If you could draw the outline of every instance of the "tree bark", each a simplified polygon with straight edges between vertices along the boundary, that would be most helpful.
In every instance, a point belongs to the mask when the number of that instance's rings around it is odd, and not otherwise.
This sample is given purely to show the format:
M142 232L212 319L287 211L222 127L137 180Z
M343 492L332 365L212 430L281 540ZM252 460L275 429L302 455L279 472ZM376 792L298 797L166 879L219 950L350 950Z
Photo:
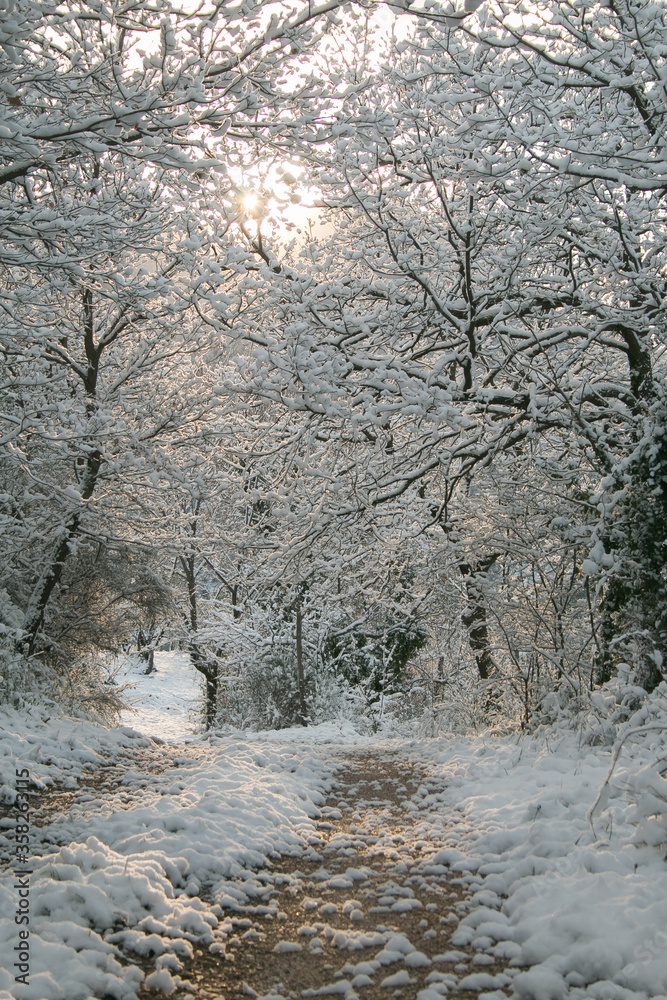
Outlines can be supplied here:
M60 582L65 565L71 550L71 543L78 534L81 518L80 511L75 511L67 521L59 533L59 537L54 546L47 566L34 587L27 607L23 625L23 634L19 642L19 650L29 655L33 654L38 633L42 625L47 605L54 590ZM98 450L88 456L81 491L81 501L87 501L93 494L98 478L101 461L101 455Z
M71 551L71 543L80 531L81 513L78 509L68 519L58 534L58 538L54 546L47 566L40 576L33 590L27 607L23 625L23 634L18 644L20 651L29 655L34 652L37 636L42 625L47 605L53 592L60 582L65 565ZM95 345L94 338L95 332L93 295L89 288L82 291L82 324L85 350L88 366L83 381L87 396L87 411L89 418L94 414L96 405L95 396L102 348ZM96 487L102 460L101 452L97 448L88 454L80 491L82 502L90 500Z
M213 665L215 670L205 674L206 700L205 727L207 731L213 728L216 722L218 702L218 682L217 665Z
M302 726L307 726L307 714L304 670L303 661L302 615L301 601L299 600L296 605L296 644L297 674L299 705L299 710L300 716L299 721Z
M193 665L205 678L205 727L207 731L215 725L217 713L218 691L218 663L210 660L197 641L196 637L198 629L198 615L196 577L195 552L191 551L187 556L180 556L180 561L185 578L188 596L188 619L190 630L190 638L188 644L188 652ZM192 536L196 535L197 524L196 515L191 524ZM199 514L199 503L195 509L195 515Z
M469 643L477 664L479 676L484 681L489 681L499 672L493 656L489 636L486 607L479 577L488 571L498 558L498 553L489 555L478 561L459 564L459 569L466 582L467 609L461 614L461 620L467 631ZM487 711L497 706L499 693L490 687L486 702Z

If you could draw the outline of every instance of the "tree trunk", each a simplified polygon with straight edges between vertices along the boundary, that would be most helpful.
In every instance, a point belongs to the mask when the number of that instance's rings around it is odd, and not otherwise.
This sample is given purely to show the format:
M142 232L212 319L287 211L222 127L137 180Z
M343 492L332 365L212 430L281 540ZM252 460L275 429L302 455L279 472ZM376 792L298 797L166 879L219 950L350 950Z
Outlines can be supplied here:
M479 577L488 571L498 558L498 553L484 557L480 562L459 564L459 569L466 582L467 609L461 614L461 620L467 631L469 643L476 662L480 678L484 681L490 681L498 672L491 648L488 629L486 607ZM486 703L487 710L496 707L499 699L498 692L490 688Z
M38 633L43 623L46 607L53 592L60 582L66 561L70 554L72 542L79 532L81 519L80 511L75 511L64 525L54 546L47 567L42 573L33 589L24 618L23 633L18 645L20 651L29 655L33 653ZM96 406L95 397L101 355L103 348L95 344L94 305L91 289L84 289L82 293L82 324L87 365L87 370L82 380L87 396L87 413L89 417L94 415ZM101 452L96 449L88 453L80 491L82 502L90 499L96 487L102 459Z
M190 630L190 639L188 645L188 652L193 665L205 678L205 727L207 731L215 725L217 712L218 690L218 669L217 662L212 662L195 639L198 629L198 616L196 574L196 554L193 549L187 556L179 556L185 578L188 595L188 615ZM196 536L197 523L196 516L191 523L192 537ZM194 512L197 516L200 510L198 501Z
M23 634L18 644L20 651L29 655L33 653L38 633L43 623L44 616L49 599L62 578L64 567L71 550L71 544L79 532L81 518L80 511L75 511L59 533L59 537L52 550L48 564L33 589L26 612L23 625ZM88 456L86 464L86 471L82 481L81 500L86 502L92 495L96 485L101 463L101 454L97 450Z
M216 722L218 698L218 680L217 665L213 665L215 668L205 675L206 699L205 727L207 731L213 728Z
M193 666L203 675L205 684L205 727L208 731L215 725L217 712L218 690L218 668L217 663L208 658L197 643L191 640L188 645L188 653Z
M305 679L303 663L302 617L302 609L300 599L296 606L296 642L297 674L299 705L299 712L300 716L299 721L302 726L307 726L306 692L305 691Z

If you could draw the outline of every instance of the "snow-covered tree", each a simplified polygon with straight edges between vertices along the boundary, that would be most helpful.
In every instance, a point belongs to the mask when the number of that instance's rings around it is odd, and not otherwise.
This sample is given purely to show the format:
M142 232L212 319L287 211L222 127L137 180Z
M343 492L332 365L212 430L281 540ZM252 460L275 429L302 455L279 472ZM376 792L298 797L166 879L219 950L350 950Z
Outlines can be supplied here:
M544 4L543 23L526 16L524 30L516 11L503 27L500 7L487 6L487 27L454 32L425 25L391 50L380 71L359 69L367 52L365 33L358 31L358 57L342 69L349 91L336 110L329 146L319 148L310 182L321 190L329 231L299 246L265 277L271 284L272 316L247 317L246 335L256 348L241 370L245 390L307 415L321 436L345 443L350 463L337 479L336 517L398 515L417 528L450 523L460 489L501 455L517 453L531 442L564 434L580 468L604 490L622 473L642 431L643 415L662 376L664 223L659 200L659 143L636 95L642 87L659 100L654 67L643 71L647 56L633 67L636 78L609 76L618 45L619 66L639 44L637 30L604 5L585 5L582 24L593 24L590 41L561 4ZM581 90L577 64L594 76L597 50L606 47L608 72L598 87ZM633 175L618 173L621 157L599 152L602 132L622 148ZM601 86L612 86L620 121L608 124L608 104L600 101ZM576 39L567 39L558 18L561 6ZM664 11L649 37L658 46ZM331 90L340 85L338 66L331 71ZM572 145L571 161L560 154Z
M181 567L191 648L216 678L221 656L193 602L230 603L232 623L251 591L267 606L266 581L280 577L289 592L279 613L304 625L298 594L305 585L315 614L335 614L319 562L337 534L385 563L401 537L444 545L462 597L459 615L483 680L500 671L492 644L531 603L567 601L567 615L585 593L600 679L630 642L642 647L647 685L659 678L664 630L646 616L664 617L653 598L664 575L664 532L660 526L664 313L664 8L648 4L539 1L529 12L490 1L418 14L406 39L377 43L371 14L336 0L316 6L214 4L189 12L169 3L40 4L17 0L2 26L0 208L3 329L2 512L8 547L3 619L7 635L24 654L42 654L53 644L65 578L78 554L87 567L96 545L108 567L115 552L159 548ZM574 537L540 526L533 493L548 484L565 446L587 486ZM301 192L317 190L323 212L317 229L288 247L269 211L274 185L296 202ZM498 470L512 468L528 476L515 511L530 514L527 536L497 537L498 512L488 498ZM234 528L221 544L213 522L224 507ZM238 566L249 551L258 588ZM660 537L656 546L640 528L649 519ZM570 589L562 583L571 558L576 569ZM569 478L564 509L576 510ZM295 657L303 703L303 657Z
M100 546L112 551L129 542L142 544L160 517L160 506L150 491L176 462L170 454L201 432L208 404L201 375L217 348L197 310L197 299L215 299L228 325L234 308L222 289L232 281L245 254L226 237L239 209L239 190L225 171L241 143L246 164L256 159L260 136L269 143L289 105L311 94L306 74L296 72L289 86L279 79L297 51L317 41L337 3L299 9L279 4L270 18L261 5L238 7L215 4L187 12L170 3L57 4L20 0L7 6L0 28L0 232L0 307L3 311L2 510L8 555L5 624L10 640L28 656L50 645L48 634L65 568L79 546Z

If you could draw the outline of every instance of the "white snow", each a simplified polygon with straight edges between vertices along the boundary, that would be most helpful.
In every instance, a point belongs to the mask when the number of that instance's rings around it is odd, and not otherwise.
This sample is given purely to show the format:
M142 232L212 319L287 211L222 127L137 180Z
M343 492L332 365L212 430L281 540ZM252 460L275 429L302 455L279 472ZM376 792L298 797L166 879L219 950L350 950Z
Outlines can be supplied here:
M411 835L424 850L409 872L412 886L427 878L455 878L472 893L470 904L441 918L454 926L450 950L434 957L449 970L429 972L422 1000L442 996L457 985L477 991L487 1000L658 1000L667 998L667 866L667 784L655 762L664 761L663 731L648 731L626 745L591 823L588 816L611 764L610 748L589 746L573 731L501 738L491 735L413 741L361 738L347 723L264 734L192 737L180 747L160 746L128 727L113 729L34 710L1 713L0 771L5 809L12 807L15 769L28 767L41 802L91 780L105 764L116 762L123 780L101 798L95 788L64 805L43 830L34 829L31 886L31 984L17 986L9 969L0 969L0 1000L84 1000L98 994L133 1000L142 977L138 968L122 963L119 949L154 960L151 983L168 993L180 985L181 960L203 945L224 956L229 913L248 902L281 920L269 883L255 873L278 852L307 855L317 860L315 820L332 820L346 803L325 807L325 798L347 748L422 767L422 786L402 804L415 822ZM363 947L378 948L373 960L350 965L350 978L320 988L309 995L352 994L368 982L398 989L430 961L406 936L386 929L334 931L328 924L303 925L302 945L319 950L327 937L343 956ZM414 891L400 882L402 837L396 836L393 868L376 890L386 916L400 920L399 904L414 904ZM12 829L4 822L0 842L6 873L0 886L0 912L11 915L17 903L10 862ZM334 875L322 865L312 879L319 886L363 887L370 872L359 866ZM0 949L10 955L17 927L7 919L0 929ZM306 898L306 910L326 915L336 909L316 896ZM509 963L503 973L491 973L485 966L493 958ZM342 852L355 842L356 826L338 840ZM349 897L338 910L361 914L358 901ZM203 903L197 894L207 885L215 904ZM475 953L471 964L460 963L469 944ZM276 950L296 950L288 940Z
M33 847L40 856L31 860L30 895L30 985L16 984L9 968L0 969L0 1000L78 1000L106 993L125 1000L135 996L141 971L118 963L118 945L138 954L158 956L155 984L171 989L172 970L159 957L192 955L193 942L222 947L226 935L220 930L225 908L267 891L252 873L278 851L289 853L307 849L324 796L332 781L332 765L326 752L273 739L252 741L213 738L193 746L190 756L176 757L163 774L143 775L137 769L128 772L130 779L101 802L93 795L82 797L68 815L61 814L45 831L33 830ZM88 723L32 713L24 717L5 712L0 766L3 780L11 790L15 769L28 766L44 790L67 775L81 780L110 755L136 745L149 750L155 745L128 730L111 730ZM13 914L17 902L11 872L7 871L0 885L0 909ZM11 919L0 927L0 952L11 955L17 928ZM195 894L207 882L222 906L204 904ZM13 842L4 839L4 860L7 865ZM331 728L323 738L332 741Z
M410 976L407 970L403 969L383 979L380 984L382 988L390 988L401 987L409 984L413 981Z
M510 958L510 965L532 967L513 976L512 995L525 1000L643 1000L667 996L667 965L664 948L667 943L667 868L665 864L667 784L649 764L664 755L661 733L648 733L639 746L627 747L611 783L607 803L592 827L586 816L607 773L611 754L609 748L587 747L575 733L552 734L548 737L458 738L415 744L412 750L416 760L431 759L430 771L447 785L438 810L422 816L424 832L449 814L449 847L430 857L423 870L442 864L472 889L474 906L452 936L453 946L467 945L498 958ZM662 796L661 813L652 817L636 805L644 787L657 785ZM491 990L507 983L480 971L472 973L458 984L464 989ZM455 961L457 952L437 957L436 961ZM633 777L640 774L639 791Z
M136 656L125 657L121 662L115 679L118 684L125 686L124 698L132 706L121 714L121 722L136 728L147 735L170 741L174 741L185 738L201 728L201 716L203 700L202 687L202 675L193 667L189 656L183 652L155 652L155 671L149 674L145 673L146 664Z

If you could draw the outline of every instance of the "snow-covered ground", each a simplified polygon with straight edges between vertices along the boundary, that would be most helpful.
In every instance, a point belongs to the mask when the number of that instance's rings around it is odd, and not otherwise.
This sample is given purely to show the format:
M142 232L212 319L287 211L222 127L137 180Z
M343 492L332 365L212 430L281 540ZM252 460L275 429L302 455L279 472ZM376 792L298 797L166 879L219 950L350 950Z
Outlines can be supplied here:
M121 723L136 728L146 735L155 736L170 741L182 739L200 728L203 703L201 676L192 665L190 658L187 654L178 652L155 652L155 671L147 675L145 671L145 663L135 656L126 657L121 663L115 678L116 682L125 687L124 697L131 707L122 713Z
M465 983L486 1000L515 996L521 1000L644 1000L667 997L667 867L665 863L667 794L655 762L664 761L664 732L648 730L638 743L629 741L592 820L586 817L609 770L611 748L587 746L572 731L534 737L456 737L431 740L378 740L358 736L349 725L237 737L190 738L185 745L160 746L127 727L116 730L35 711L3 713L0 770L2 801L11 808L17 770L28 768L43 802L63 787L89 782L103 763L127 761L121 785L102 796L92 787L42 830L33 829L30 886L30 985L16 984L10 961L0 971L0 1000L76 1000L104 996L133 1000L142 974L137 967L119 963L118 946L156 957L153 984L169 990L177 984L180 961L197 943L224 951L223 910L198 898L202 885L209 885L212 899L251 897L257 884L251 872L279 852L313 852L315 822L348 750L421 762L431 777L412 797L410 811L418 813L425 844L437 828L439 848L427 863L466 881L474 895L474 904L454 934L453 944L470 944L483 955L506 958L517 971L502 991L483 968ZM0 888L0 912L13 915L19 899L15 879L8 870ZM0 952L11 957L19 928L10 918L0 929ZM6 865L12 849L13 816L6 816L0 845ZM452 986L436 980L421 1000L434 1000Z
M495 957L511 957L513 964L531 966L513 977L512 995L525 1000L641 1000L667 997L667 781L656 773L654 762L665 758L664 732L647 733L640 746L626 748L593 817L587 816L608 773L611 750L583 746L572 732L549 738L459 738L418 745L411 750L418 760L430 759L429 772L446 780L447 790L441 802L459 814L450 834L451 847L433 859L464 878L475 894L475 906L456 931L452 944L468 944ZM427 815L431 808L426 798L420 805ZM490 987L480 973L479 989Z
M119 943L140 953L158 955L162 983L179 955L192 955L192 942L214 943L220 910L202 902L197 896L203 884L242 878L244 871L266 864L272 855L306 850L333 774L326 726L320 749L273 740L238 741L231 739L192 742L189 748L159 747L128 728L113 731L84 722L52 717L34 710L29 714L5 713L2 720L1 795L8 807L14 799L15 772L28 768L42 804L60 782L70 788L93 777L97 768L124 753L129 764L119 788L103 797L92 788L42 830L31 829L30 896L30 984L16 984L10 962L0 972L0 997L36 1000L75 1000L106 995L122 999L134 997L142 975L136 967L120 966L115 955ZM0 887L0 912L14 914L19 898L12 873L7 872ZM11 956L20 929L10 918L0 928L0 954ZM3 820L6 835L0 843L4 863L11 862L13 817ZM142 754L153 768L161 752L169 769L148 775L141 768ZM131 766L132 749L139 764Z

